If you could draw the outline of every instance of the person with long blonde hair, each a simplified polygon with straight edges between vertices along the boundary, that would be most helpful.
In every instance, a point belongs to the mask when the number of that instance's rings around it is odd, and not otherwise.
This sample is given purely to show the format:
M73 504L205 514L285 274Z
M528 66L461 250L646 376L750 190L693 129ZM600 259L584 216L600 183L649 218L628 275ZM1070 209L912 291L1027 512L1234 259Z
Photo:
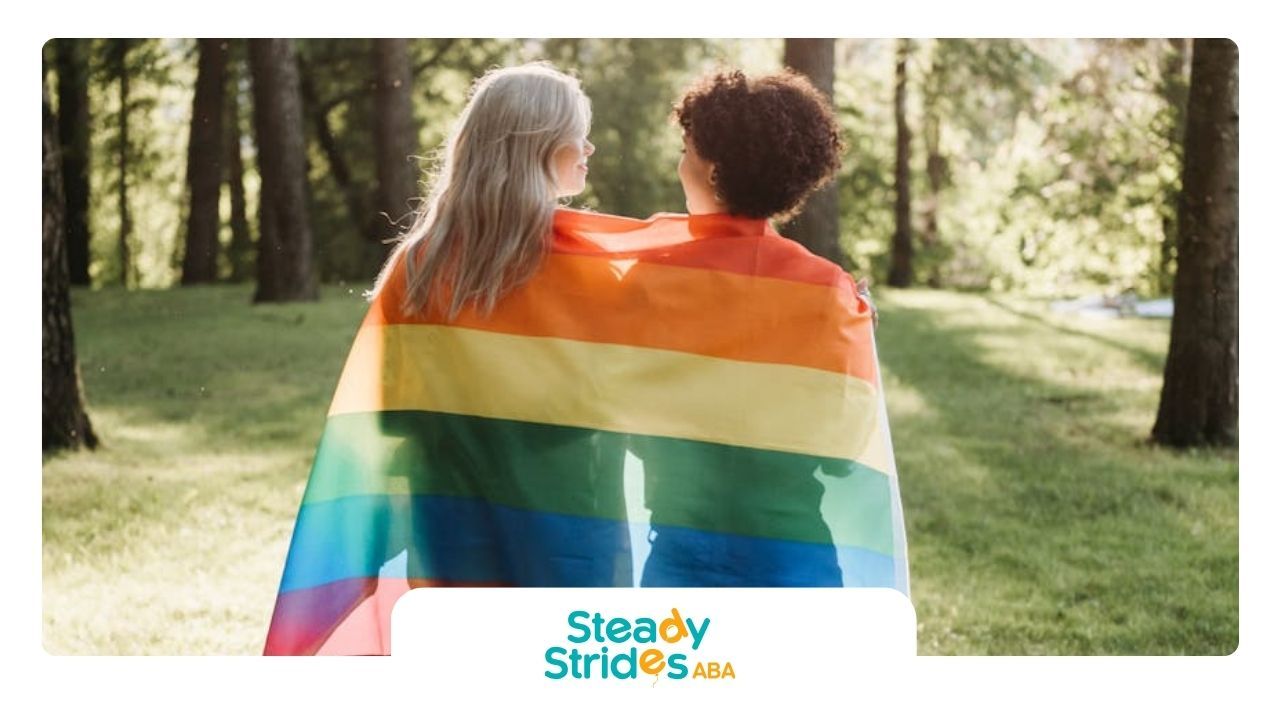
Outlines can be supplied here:
M399 261L405 260L408 277L403 309L412 315L434 302L452 319L470 302L490 312L500 297L532 276L545 254L558 199L579 194L584 188L588 171L587 160L595 150L587 138L591 121L590 103L577 81L542 62L488 71L475 85L470 99L451 132L430 193L410 230L400 238L369 296L379 293Z
M391 609L396 599L411 587L446 585L611 585L631 570L617 558L627 556L626 539L611 528L577 528L583 551L550 550L525 519L494 515L527 509L548 497L537 479L552 477L590 507L618 505L621 481L595 466L622 462L619 443L605 449L594 431L558 429L518 443L519 452L489 452L494 437L518 430L515 424L493 425L494 402L537 388L505 367L490 371L483 365L504 362L504 348L488 333L472 331L544 265L561 201L583 191L594 146L588 141L592 108L578 81L543 62L490 70L477 80L444 145L427 194L409 230L399 237L367 298L372 302L340 379L298 516L265 648L267 654L387 654ZM481 498L500 498L492 507Z

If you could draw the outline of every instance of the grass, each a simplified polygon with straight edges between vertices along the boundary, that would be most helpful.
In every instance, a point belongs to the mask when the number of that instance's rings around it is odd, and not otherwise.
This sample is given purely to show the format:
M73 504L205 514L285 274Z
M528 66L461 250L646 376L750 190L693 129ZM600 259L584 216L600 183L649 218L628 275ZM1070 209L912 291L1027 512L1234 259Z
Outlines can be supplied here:
M881 292L879 341L908 528L912 579L921 654L1227 654L1236 648L1238 620L1238 464L1235 452L1171 452L1145 444L1159 395L1167 321L1066 319L1019 298L925 291ZM320 303L254 308L248 286L142 291L74 292L74 323L90 414L103 443L101 450L45 456L43 476L44 643L49 652L76 654L257 654L261 649L294 518L333 388L365 306L356 288L326 286Z
M1235 452L1172 452L1145 443L1157 407L1168 335L1168 321L1063 319L1034 304L1008 298L918 291L889 294L881 303L879 341L905 511L921 654L1230 654L1238 644L1238 461Z

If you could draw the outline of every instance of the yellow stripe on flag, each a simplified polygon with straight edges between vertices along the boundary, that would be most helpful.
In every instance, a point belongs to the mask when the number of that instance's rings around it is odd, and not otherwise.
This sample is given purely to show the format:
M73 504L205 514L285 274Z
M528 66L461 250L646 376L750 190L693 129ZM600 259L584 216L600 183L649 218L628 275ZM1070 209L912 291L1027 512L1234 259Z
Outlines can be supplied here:
M887 447L877 421L879 400L871 383L845 374L788 365L739 361L659 349L489 332L448 326L407 324L361 327L329 410L330 415L387 410L422 410L676 438L851 460L890 475Z

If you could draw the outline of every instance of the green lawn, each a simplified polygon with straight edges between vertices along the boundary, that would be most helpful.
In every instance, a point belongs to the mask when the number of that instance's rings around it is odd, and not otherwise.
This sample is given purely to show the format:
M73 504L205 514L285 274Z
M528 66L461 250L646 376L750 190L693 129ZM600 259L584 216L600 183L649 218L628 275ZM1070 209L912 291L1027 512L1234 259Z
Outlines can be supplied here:
M1017 298L924 291L879 292L879 339L906 517L921 654L1226 654L1236 648L1238 620L1238 462L1234 451L1172 453L1143 443L1156 409L1168 321L1069 319ZM104 444L100 450L45 457L43 482L44 642L49 652L117 654L255 654L260 652L294 517L331 394L364 307L358 288L326 287L320 304L251 307L249 286L134 292L77 290L73 297L78 347L92 421Z

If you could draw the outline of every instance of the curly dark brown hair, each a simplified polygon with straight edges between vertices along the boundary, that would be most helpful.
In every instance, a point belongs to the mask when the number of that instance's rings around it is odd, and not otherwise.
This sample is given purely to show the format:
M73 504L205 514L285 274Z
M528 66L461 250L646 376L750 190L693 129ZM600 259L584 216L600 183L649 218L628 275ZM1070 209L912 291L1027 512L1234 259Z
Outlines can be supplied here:
M721 72L697 81L677 103L673 115L688 136L698 154L713 165L712 184L731 214L755 218L787 219L799 211L809 196L835 176L845 147L829 101L807 78L789 69L783 72L749 79L742 71Z

